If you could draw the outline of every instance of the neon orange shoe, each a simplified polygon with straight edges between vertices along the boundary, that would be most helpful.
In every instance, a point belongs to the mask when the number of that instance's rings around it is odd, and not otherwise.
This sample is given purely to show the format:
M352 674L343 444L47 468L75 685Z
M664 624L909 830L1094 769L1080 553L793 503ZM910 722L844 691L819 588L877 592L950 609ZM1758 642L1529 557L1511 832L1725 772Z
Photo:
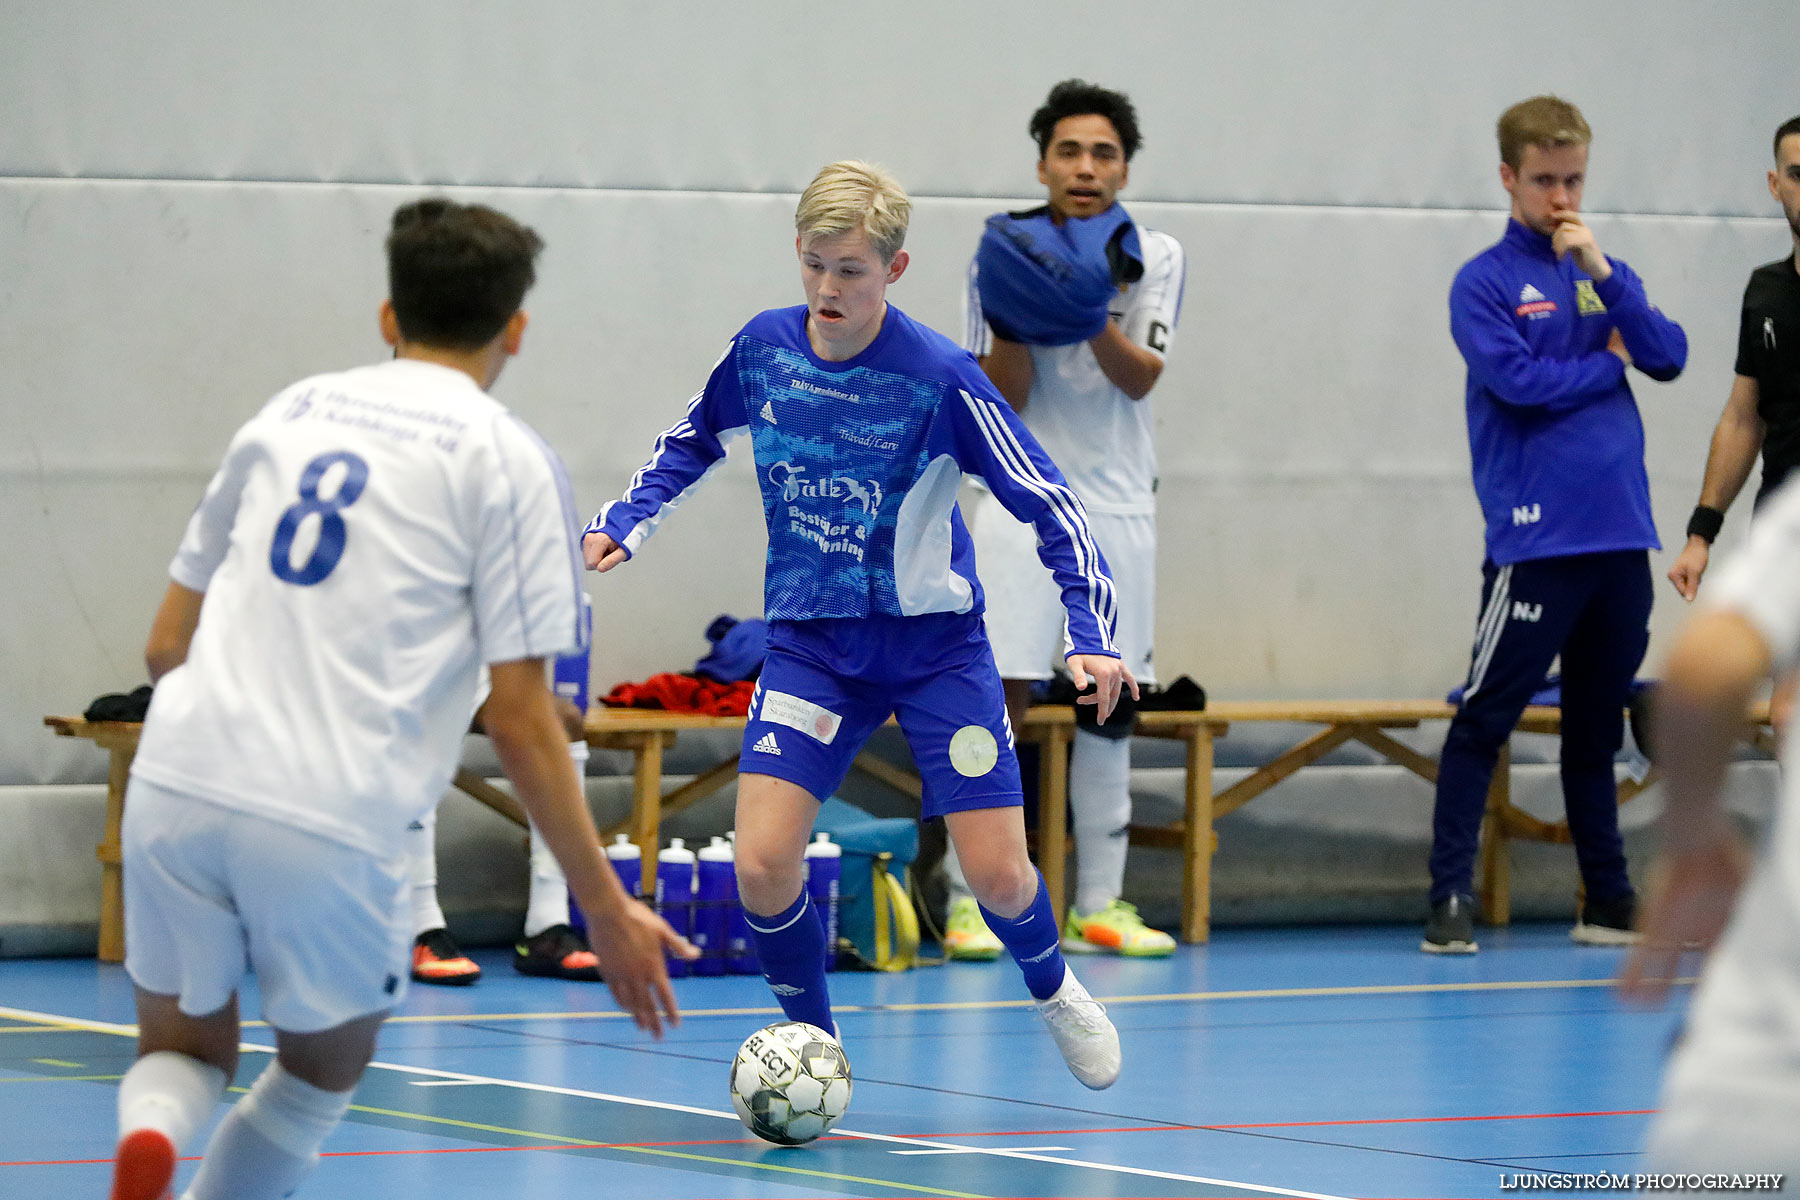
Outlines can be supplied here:
M1061 938L1061 948L1066 953L1110 953L1133 957L1163 957L1174 953L1177 944L1170 935L1145 925L1134 906L1116 898L1096 913L1080 914L1070 905Z
M139 1129L127 1134L119 1141L115 1154L115 1170L110 1196L112 1200L172 1200L172 1183L176 1168L177 1156L174 1145L166 1135L155 1129Z
M466 957L445 929L440 927L420 934L416 937L413 955L412 978L423 983L451 986L464 986L472 984L481 977L481 968L472 960Z

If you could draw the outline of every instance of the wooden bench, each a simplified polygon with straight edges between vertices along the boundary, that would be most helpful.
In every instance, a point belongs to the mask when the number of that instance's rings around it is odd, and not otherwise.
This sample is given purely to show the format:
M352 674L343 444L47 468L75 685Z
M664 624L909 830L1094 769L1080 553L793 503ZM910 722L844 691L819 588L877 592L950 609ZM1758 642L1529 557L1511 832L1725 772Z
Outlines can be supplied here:
M1223 702L1202 711L1140 711L1135 734L1180 741L1185 749L1183 820L1167 827L1132 826L1132 842L1181 851L1181 939L1195 944L1209 938L1211 857L1218 845L1213 823L1346 743L1356 741L1433 784L1437 779L1437 761L1390 736L1389 730L1416 728L1425 721L1449 721L1456 709L1442 701ZM650 861L659 847L659 820L722 788L738 773L736 754L665 795L660 788L662 752L683 731L710 729L742 731L746 719L627 709L596 709L587 716L587 740L594 746L631 751L635 756L632 815L605 833L627 832ZM1077 725L1072 707L1033 706L1014 730L1020 740L1040 744L1038 860L1057 919L1062 920L1067 888L1067 754ZM1504 746L1491 784L1476 886L1488 920L1503 925L1510 918L1510 839L1569 842L1566 822L1544 823L1511 804L1510 751ZM1224 790L1214 792L1214 743L1238 723L1284 723L1322 726ZM864 752L855 766L918 800L921 794L917 776ZM1528 708L1518 727L1521 732L1558 733L1560 709ZM1620 785L1621 802L1635 796L1651 779Z
M1437 760L1393 738L1388 730L1414 728L1427 721L1448 721L1457 710L1444 701L1263 701L1214 703L1202 713L1141 713L1138 732L1150 734L1147 723L1170 718L1167 735L1188 740L1184 821L1169 827L1131 827L1134 843L1180 847L1183 863L1182 940L1206 942L1210 923L1210 857L1217 844L1213 823L1349 741L1357 742L1435 785L1438 773ZM1511 800L1511 746L1502 746L1489 790L1476 875L1476 890L1487 922L1503 925L1510 921L1510 841L1572 842L1566 821L1545 822L1521 810ZM1227 735L1233 723L1290 723L1321 727L1222 791L1213 791L1214 740ZM1560 734L1561 709L1534 705L1525 710L1517 727L1518 732ZM1769 706L1765 700L1751 707L1751 742L1773 757L1776 743L1769 727ZM1625 803L1656 782L1654 769L1639 779L1626 779L1618 787L1619 803ZM1061 825L1055 814L1046 811L1045 822ZM1064 794L1059 786L1053 796L1060 804Z
M1181 940L1199 944L1209 939L1211 858L1218 845L1213 823L1345 744L1354 741L1435 784L1437 760L1396 740L1388 731L1451 719L1456 710L1443 701L1221 701L1202 711L1140 711L1136 734L1180 741L1185 749L1183 820L1169 827L1132 826L1133 843L1181 850ZM664 752L684 732L718 730L741 735L747 718L597 707L586 716L585 737L592 747L629 752L633 757L632 806L627 818L602 830L604 839L625 832L651 862L660 846L660 821L729 784L738 774L737 752L665 794L662 784ZM1039 863L1060 922L1067 888L1067 752L1075 732L1075 710L1065 706L1034 706L1015 731L1021 740L1042 745L1039 767ZM44 722L61 735L91 739L110 753L106 838L96 850L104 871L99 955L103 961L123 960L119 843L125 785L141 727L133 723L91 723L77 717L47 717ZM1544 822L1517 808L1511 801L1510 749L1503 746L1488 797L1475 885L1488 921L1503 925L1510 919L1510 840L1569 843L1567 822ZM1227 788L1214 791L1214 747L1237 723L1285 723L1320 727ZM458 789L519 824L526 820L517 800L461 768L453 780ZM864 751L853 766L917 800L922 794L917 775ZM1560 709L1534 706L1525 710L1518 731L1554 734L1560 732ZM1751 710L1753 741L1770 755L1775 750L1766 701ZM1626 780L1618 790L1621 804L1654 782L1654 771L1640 781Z
M123 962L125 949L120 838L126 789L142 726L135 722L90 722L80 717L48 716L43 721L60 736L86 738L109 752L105 834L95 853L102 866L102 896L99 929L98 959L105 962ZM525 811L514 798L460 767L452 781L458 789L517 823L525 825Z

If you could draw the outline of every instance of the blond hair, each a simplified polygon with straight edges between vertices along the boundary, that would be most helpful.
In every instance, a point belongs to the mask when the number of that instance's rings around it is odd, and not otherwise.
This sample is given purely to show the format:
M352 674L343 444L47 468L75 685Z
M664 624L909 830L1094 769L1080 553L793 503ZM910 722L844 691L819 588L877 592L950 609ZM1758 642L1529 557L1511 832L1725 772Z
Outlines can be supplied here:
M801 195L795 214L796 231L803 241L819 236L833 236L863 229L884 262L890 262L903 246L909 222L911 201L898 181L880 166L857 160L844 160L827 165L818 172Z
M1516 171L1519 167L1525 145L1534 145L1544 149L1589 144L1593 135L1577 106L1553 95L1542 95L1515 104L1502 114L1497 124L1497 134L1502 161Z

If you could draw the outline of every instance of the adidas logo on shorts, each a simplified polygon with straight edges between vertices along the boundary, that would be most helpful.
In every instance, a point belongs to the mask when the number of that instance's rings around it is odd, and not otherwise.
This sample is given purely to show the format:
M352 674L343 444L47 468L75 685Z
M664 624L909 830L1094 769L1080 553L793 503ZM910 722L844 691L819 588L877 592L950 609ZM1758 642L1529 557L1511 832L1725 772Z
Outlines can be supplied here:
M776 740L772 731L763 736L753 747L754 752L780 756L782 752Z

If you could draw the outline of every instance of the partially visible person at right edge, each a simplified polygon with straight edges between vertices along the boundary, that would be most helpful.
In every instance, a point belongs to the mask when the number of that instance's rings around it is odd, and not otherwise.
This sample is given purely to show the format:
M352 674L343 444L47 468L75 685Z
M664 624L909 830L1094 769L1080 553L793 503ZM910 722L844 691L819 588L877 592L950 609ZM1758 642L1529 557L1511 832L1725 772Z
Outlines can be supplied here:
M1632 942L1636 903L1618 825L1614 761L1623 739L1623 714L1634 674L1647 648L1652 589L1648 551L1660 547L1652 519L1643 424L1626 375L1630 367L1661 383L1676 378L1687 361L1686 334L1650 303L1640 280L1625 263L1602 253L1580 213L1592 133L1577 107L1554 96L1539 96L1510 107L1498 121L1501 184L1511 197L1510 218L1502 240L1463 265L1450 289L1450 331L1468 367L1465 400L1474 482L1485 523L1482 605L1465 691L1441 752L1430 863L1430 916L1420 948L1429 953L1474 953L1472 871L1496 757L1554 661L1561 660L1561 783L1584 889L1572 937L1583 944L1614 945Z
M1744 291L1733 384L1710 443L1701 493L1687 529L1688 539L1667 576L1686 600L1694 600L1709 561L1712 544L1760 454L1764 469L1753 507L1756 512L1800 463L1800 262L1794 253L1755 269ZM1800 115L1778 127L1773 138L1774 168L1768 172L1767 185L1789 224L1794 250L1800 252ZM1790 674L1777 683L1772 700L1772 716L1778 728L1784 728L1791 715L1797 678Z
M1800 775L1787 770L1773 831L1757 862L1723 810L1726 771L1753 695L1772 671L1793 673L1800 650L1800 488L1790 481L1773 496L1752 525L1747 546L1713 579L1671 648L1655 712L1658 763L1666 787L1665 846L1644 905L1642 938L1625 965L1621 983L1629 999L1660 1002L1677 975L1684 949L1713 946L1665 1074L1659 1112L1650 1125L1646 1167L1655 1172L1800 1175Z

